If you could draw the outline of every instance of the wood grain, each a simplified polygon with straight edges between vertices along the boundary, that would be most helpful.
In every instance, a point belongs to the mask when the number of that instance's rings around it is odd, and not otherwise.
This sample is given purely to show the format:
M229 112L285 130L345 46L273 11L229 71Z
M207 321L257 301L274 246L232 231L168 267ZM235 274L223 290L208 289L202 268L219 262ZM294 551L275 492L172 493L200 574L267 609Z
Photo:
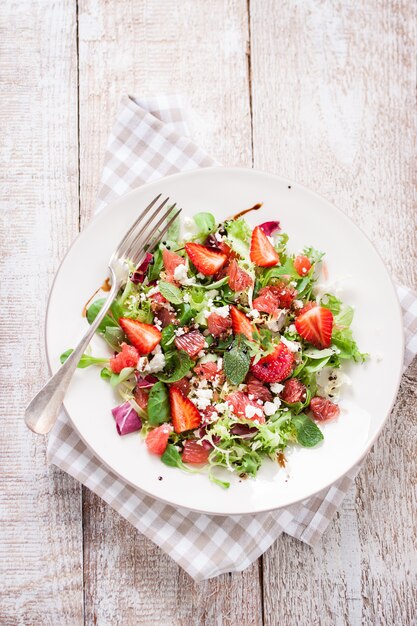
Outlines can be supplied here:
M67 475L46 466L45 439L30 434L22 421L25 404L47 377L43 340L43 323L48 291L59 262L77 231L78 184L77 141L76 14L74 2L19 1L0 3L0 82L1 88L0 123L2 131L1 162L1 287L2 303L0 353L1 370L0 421L1 458L0 551L1 586L0 593L0 623L4 626L40 624L77 626L82 623L83 609L81 487Z
M193 135L206 150L224 163L249 166L251 162L251 133L246 48L247 38L246 2L218 0L208 3L201 0L176 3L171 0L156 3L152 1L124 1L122 12L116 0L100 4L90 0L81 0L79 7L80 67L80 128L81 220L83 224L89 219L94 206L101 170L101 162L97 155L102 155L121 95L125 93L140 95L179 92L189 95L193 109ZM124 624L165 626L215 624L261 624L260 568L257 563L244 573L220 578L197 585L158 548L139 534L92 493L84 491L84 525L86 624L114 624L122 614Z
M339 2L308 0L302 3L251 0L251 59L254 166L274 171L304 184L329 198L361 226L378 248L394 277L411 287L416 281L416 224L413 161L415 150L414 84L415 78L415 19L409 3L374 0L360 6ZM415 624L416 599L412 592L416 569L409 560L414 548L411 521L415 507L413 481L416 472L415 447L415 365L402 387L394 413L322 543L315 550L287 537L282 537L263 558L264 604L265 624L339 624Z

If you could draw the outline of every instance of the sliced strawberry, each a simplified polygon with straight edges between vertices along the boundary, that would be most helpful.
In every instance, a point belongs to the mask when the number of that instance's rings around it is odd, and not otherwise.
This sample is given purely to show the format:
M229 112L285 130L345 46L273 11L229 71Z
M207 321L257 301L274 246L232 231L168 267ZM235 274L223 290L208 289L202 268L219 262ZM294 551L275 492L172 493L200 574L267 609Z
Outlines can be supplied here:
M149 452L161 456L165 452L168 442L169 437L173 429L171 424L164 423L160 426L154 429L149 432L146 438L146 444Z
M228 282L230 287L233 291L238 292L242 291L247 288L253 284L253 280L249 274L239 267L238 263L233 259L230 263L227 271L228 275Z
M306 387L301 381L296 378L292 378L284 382L284 388L280 394L280 398L285 402L290 404L304 401L306 398Z
M196 357L199 352L205 347L205 339L203 335L198 331L191 331L175 338L174 343L178 350L184 350L192 358Z
M302 255L300 255L295 258L294 262L294 266L297 273L301 276L305 276L310 270L312 266L311 262L310 261L307 256Z
M298 316L303 314L315 307L318 306L316 302L314 301L310 301L306 303L306 305L294 313Z
M120 325L131 343L142 355L146 355L153 351L159 343L161 339L161 333L154 325L147 324L128 318L120 318L119 321Z
M312 398L310 404L310 408L312 412L315 419L319 421L325 421L333 419L337 417L340 413L340 408L335 404L329 400L319 396L315 396L317 397Z
M110 359L110 367L113 372L118 374L123 369L127 367L136 367L140 356L137 350L134 346L129 345L123 342L121 345L122 351Z
M251 342L253 339L253 335L254 329L252 323L249 319L244 313L240 311L232 304L230 308L232 323L232 329L234 334L243 333Z
M262 358L255 364L251 366L251 370L256 377L261 380L267 382L280 382L289 376L292 370L294 362L294 357L292 353L283 342L280 342L275 349L273 353Z
M225 400L230 406L234 414L245 419L256 420L260 423L264 423L265 419L262 407L254 400L250 400L246 393L239 391L235 391L227 396ZM247 407L251 407L252 408L247 411Z
M279 297L269 288L267 287L260 290L264 293L253 300L253 308L259 311L268 313L272 315L275 320L280 313L279 302Z
M187 396L189 393L191 386L190 380L185 376L179 380L175 382L171 383L171 386L178 388L183 394L183 395Z
M279 255L260 226L256 226L252 234L250 249L250 258L255 264L261 267L269 267L277 265L280 261Z
M180 265L185 265L185 259L177 254L165 248L164 248L162 252L163 263L166 271L167 276L166 278L167 282L176 282L174 276L175 269Z
M264 402L268 401L272 401L272 394L268 388L264 385L262 381L258 380L256 377L251 374L249 374L246 380L246 389L248 396L253 396L253 400L260 400Z
M169 392L172 423L174 427L175 432L178 433L197 428L201 422L201 416L196 406L177 388L170 386Z
M224 333L231 328L232 324L232 320L228 317L223 317L217 313L213 312L208 316L207 321L207 326L211 335L214 337L220 337Z
M227 256L224 254L215 250L196 243L186 243L185 247L187 254L197 270L207 276L213 275L221 269L227 260Z
M181 456L184 463L197 464L203 464L207 462L210 453L210 449L206 449L203 445L198 442L194 440L187 440L184 444L184 449Z
M195 367L194 372L198 377L209 381L213 381L219 372L216 362L208 362L199 364Z
M148 390L142 387L136 387L135 391L134 392L134 398L139 407L145 410L147 409L148 399L149 399L148 394Z
M319 349L330 347L334 320L333 319L333 315L330 310L320 306L316 306L298 316L295 321L295 325L298 333L307 341Z

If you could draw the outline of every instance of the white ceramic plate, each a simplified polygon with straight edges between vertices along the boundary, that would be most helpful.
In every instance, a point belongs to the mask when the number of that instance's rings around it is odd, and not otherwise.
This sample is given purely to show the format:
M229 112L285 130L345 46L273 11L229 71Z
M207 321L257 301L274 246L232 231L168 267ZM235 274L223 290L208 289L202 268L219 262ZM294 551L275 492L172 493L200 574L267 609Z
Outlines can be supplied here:
M341 277L348 277L342 297L356 308L353 330L361 350L373 355L368 364L349 367L348 373L352 381L341 402L341 414L338 420L323 426L324 444L312 449L295 448L288 453L288 466L283 470L267 460L256 479L241 481L237 478L227 491L210 483L206 475L190 475L166 466L147 452L143 439L136 433L123 437L117 435L111 408L120 402L108 383L100 378L98 368L91 367L76 372L65 401L65 407L75 427L84 441L111 470L142 491L177 506L214 514L244 514L276 509L307 498L330 485L356 464L375 441L393 405L400 380L403 356L403 335L400 309L392 283L379 256L365 235L341 212L320 196L292 182L254 170L211 168L171 176L135 190L101 212L76 240L60 267L51 292L46 325L47 354L53 373L59 366L59 354L77 343L87 322L81 315L83 305L106 277L107 260L114 248L137 215L157 193L167 194L183 208L183 214L190 216L199 211L211 211L221 220L262 200L264 208L247 216L252 225L268 220L279 219L283 230L290 235L289 249L296 252L308 244L326 252L330 282ZM97 336L92 343L93 355L105 355L109 353L104 341Z

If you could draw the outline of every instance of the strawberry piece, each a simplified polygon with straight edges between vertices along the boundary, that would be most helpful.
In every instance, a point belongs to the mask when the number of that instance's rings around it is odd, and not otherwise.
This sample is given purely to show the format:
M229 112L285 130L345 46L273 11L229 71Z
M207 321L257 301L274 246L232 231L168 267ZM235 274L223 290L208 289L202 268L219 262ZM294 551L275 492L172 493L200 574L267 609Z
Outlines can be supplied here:
M295 325L298 333L307 341L316 347L320 349L326 348L330 346L334 320L332 312L330 310L320 306L316 306L298 316L295 321Z
M139 407L145 410L147 409L148 399L148 390L147 390L142 387L136 387L135 391L134 392L134 398Z
M120 325L131 343L142 355L146 355L153 351L159 343L161 339L161 332L153 325L143 323L133 319L127 318L120 318L119 321Z
M252 341L254 329L252 323L249 319L244 313L240 311L232 304L230 308L232 323L232 329L234 334L242 333L246 336L248 340Z
M272 401L273 396L269 389L264 385L262 381L258 380L256 377L251 374L249 374L246 380L246 388L248 396L253 396L253 400L261 400L264 402L268 401Z
M303 314L315 307L318 306L316 302L312 301L308 302L307 303L307 304L299 310L294 313L298 316Z
M310 270L312 266L311 262L310 261L307 256L302 255L300 255L295 258L294 262L294 266L297 273L301 276L305 276Z
M169 392L171 413L171 417L175 432L178 433L197 428L201 422L201 416L196 406L176 387L170 386Z
M227 256L224 254L211 248L206 247L200 244L194 243L186 243L185 248L188 256L197 270L207 276L213 275L221 269L227 260Z
M249 274L239 267L239 265L234 258L230 263L227 271L228 277L228 282L230 287L233 291L238 292L242 291L253 284L253 280Z
M225 318L214 312L213 312L208 316L207 321L208 329L211 335L215 337L219 337L228 330L232 325L232 320L228 317Z
M167 282L176 283L174 276L175 269L180 265L185 265L185 259L177 254L165 248L164 248L162 252L162 257L167 276L166 277Z
M117 374L121 372L123 368L130 367L136 367L140 356L137 350L134 346L129 345L123 342L121 345L122 351L110 359L110 367L113 372Z
M197 376L212 382L219 373L216 362L208 362L206 363L201 363L195 367L194 372Z
M280 382L289 376L292 370L294 362L294 357L292 353L283 342L280 342L275 349L273 353L262 358L255 364L251 366L251 370L256 377L261 380L267 382Z
M250 249L250 257L252 262L261 267L271 267L277 265L280 261L279 255L260 226L256 226L252 234Z
M265 419L262 407L254 400L250 400L246 393L239 391L235 391L227 396L225 400L230 406L234 414L245 419L256 420L260 423L264 423ZM252 407L247 411L247 407Z
M187 396L189 394L190 388L191 387L190 380L185 376L179 380L175 382L171 383L171 386L178 388L183 394L183 395Z
M315 396L317 397L312 398L310 404L310 408L313 414L314 418L319 421L327 421L336 418L340 413L340 408L335 404L329 400L324 398L320 396Z
M198 331L191 331L175 338L174 343L178 350L184 350L192 358L196 357L199 352L205 347L205 339L203 335Z
M187 440L184 444L184 449L181 456L184 463L195 464L197 465L206 463L208 459L210 453L210 449L206 449L203 445L198 442L194 440Z
M168 440L173 428L171 424L165 423L160 426L150 431L147 436L145 441L149 452L153 454L160 456L164 453L166 449L168 444Z
M301 381L296 378L292 378L284 382L284 388L280 394L280 398L285 402L291 404L304 401L306 398L306 387Z

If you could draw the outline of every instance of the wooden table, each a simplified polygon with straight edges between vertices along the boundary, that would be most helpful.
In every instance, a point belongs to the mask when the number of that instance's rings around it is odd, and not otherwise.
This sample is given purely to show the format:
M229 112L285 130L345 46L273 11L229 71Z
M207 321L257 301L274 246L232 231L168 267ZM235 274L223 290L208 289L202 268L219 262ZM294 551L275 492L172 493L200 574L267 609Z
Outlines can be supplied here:
M408 369L392 416L321 545L314 550L284 535L260 560L243 573L223 576L197 585L166 556L90 492L45 462L45 440L27 432L21 418L25 404L47 376L43 339L43 323L48 292L57 266L76 235L92 216L106 141L121 95L179 91L188 95L193 106L193 137L223 164L250 166L281 174L324 194L358 223L377 247L395 279L410 286L416 283L415 195L413 191L415 53L415 13L410 0L368 0L353 3L340 0L77 0L6 0L1 3L1 200L2 204L1 427L1 625L145 625L164 626L239 625L416 625L412 527L415 462L415 395L417 366Z

